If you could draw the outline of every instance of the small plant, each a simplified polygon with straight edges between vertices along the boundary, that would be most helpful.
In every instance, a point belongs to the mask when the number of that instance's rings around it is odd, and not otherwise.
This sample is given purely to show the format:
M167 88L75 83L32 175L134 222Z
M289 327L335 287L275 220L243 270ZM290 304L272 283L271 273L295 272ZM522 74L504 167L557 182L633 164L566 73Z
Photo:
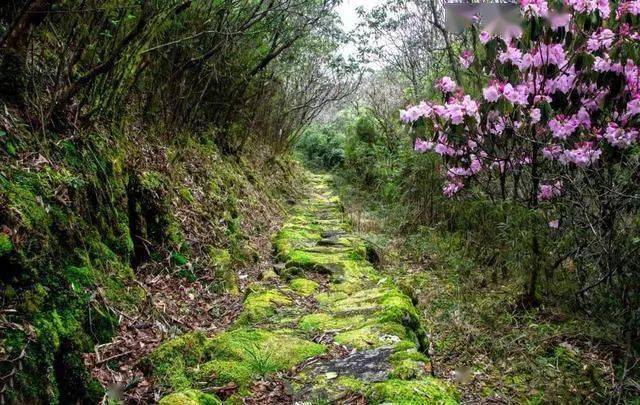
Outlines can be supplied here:
M250 346L244 348L247 355L247 361L251 370L252 370L261 377L278 370L277 366L272 359L272 351L262 349L254 343Z

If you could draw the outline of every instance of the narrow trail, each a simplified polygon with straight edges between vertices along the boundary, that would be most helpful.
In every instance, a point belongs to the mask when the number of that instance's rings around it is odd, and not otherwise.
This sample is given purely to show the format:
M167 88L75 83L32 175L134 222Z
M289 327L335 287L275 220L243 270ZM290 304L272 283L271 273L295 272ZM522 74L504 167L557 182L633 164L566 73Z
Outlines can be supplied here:
M184 335L163 344L147 360L158 382L175 392L161 400L160 404L200 404L219 403L219 398L206 393L214 392L227 403L343 403L450 404L458 402L456 390L447 383L430 376L429 360L423 353L428 343L417 312L410 299L368 262L366 245L351 233L339 200L330 190L328 176L311 175L307 199L294 206L274 242L280 265L262 274L261 281L251 286L244 302L244 309L230 330L212 338L196 333Z

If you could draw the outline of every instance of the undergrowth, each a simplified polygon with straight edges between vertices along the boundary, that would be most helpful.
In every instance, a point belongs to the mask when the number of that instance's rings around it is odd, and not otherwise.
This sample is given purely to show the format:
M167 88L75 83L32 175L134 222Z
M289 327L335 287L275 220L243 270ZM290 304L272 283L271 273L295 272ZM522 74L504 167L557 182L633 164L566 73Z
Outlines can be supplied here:
M372 199L370 190L354 187L348 179L338 179L340 191L352 221L361 234L380 255L382 267L415 301L431 340L431 361L436 375L456 381L465 401L503 401L521 403L601 403L611 401L634 401L633 374L627 374L626 384L619 379L625 372L624 331L615 319L604 321L593 316L560 295L548 294L539 306L523 307L520 300L524 281L519 275L520 257L513 251L498 249L498 244L491 241L494 236L488 230L442 226L417 226L406 210L385 202L384 198ZM469 218L502 214L495 212L480 212L467 207ZM551 278L546 283L559 283ZM477 221L488 225L492 221ZM555 285L556 292L562 285Z
M166 274L189 283L205 276L212 291L238 293L237 267L257 262L259 254L250 242L251 238L261 235L282 208L298 178L296 165L283 158L266 159L256 155L224 156L209 137L191 134L127 133L99 128L72 136L48 131L43 139L27 131L20 118L5 112L2 119L9 133L0 145L0 287L3 309L0 319L0 402L20 403L35 402L47 403L100 402L106 391L90 374L83 361L83 353L92 352L96 344L108 342L117 330L118 319L141 311L150 300L139 281L147 274Z

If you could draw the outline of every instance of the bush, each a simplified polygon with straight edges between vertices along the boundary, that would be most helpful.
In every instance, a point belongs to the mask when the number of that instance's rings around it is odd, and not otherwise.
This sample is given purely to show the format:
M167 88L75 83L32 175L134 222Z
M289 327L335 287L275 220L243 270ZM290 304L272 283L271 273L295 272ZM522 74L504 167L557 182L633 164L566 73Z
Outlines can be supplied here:
M315 169L332 170L343 164L344 159L344 147L345 137L343 133L337 131L331 127L313 127L305 131L297 145L296 149L306 164Z

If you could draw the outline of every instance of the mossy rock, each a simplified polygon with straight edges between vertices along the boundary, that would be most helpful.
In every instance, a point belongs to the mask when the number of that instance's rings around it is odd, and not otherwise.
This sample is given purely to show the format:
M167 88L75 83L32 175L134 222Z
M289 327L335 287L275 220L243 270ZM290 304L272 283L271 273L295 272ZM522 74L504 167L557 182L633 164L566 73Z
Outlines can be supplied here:
M417 405L421 404L430 405L453 405L459 403L459 398L455 389L452 385L441 380L430 377L422 380L407 380L390 379L387 381L374 384L366 391L366 398L369 403L391 403L401 405Z
M199 333L190 333L164 343L146 359L146 365L162 385L174 390L181 390L192 388L196 381L211 381L217 384L236 383L245 391L252 381L274 372L288 369L306 359L326 352L324 346L294 336L291 330L270 331L248 328L242 328L226 332L213 338L207 338Z
M192 389L182 390L183 391L176 392L164 397L159 401L159 405L221 405L222 401L218 398L216 396Z
M294 291L304 296L308 296L312 294L316 291L319 286L319 284L315 281L303 278L295 278L290 282L289 287Z
M153 374L161 385L177 390L187 389L191 387L193 378L190 368L194 365L205 360L207 338L202 333L196 332L183 335L174 339L165 342L149 355L143 362L147 369L151 369Z
M308 358L321 354L325 352L324 346L294 336L290 330L284 330L271 332L257 329L239 329L221 335L212 340L209 350L214 359L202 365L201 372L205 375L213 373L217 376L216 381L222 384L230 382L234 382L243 387L247 387L253 379L261 378L270 373L288 369Z
M244 308L237 322L241 324L253 324L266 321L271 317L275 315L279 307L292 304L292 300L280 292L276 289L263 290L259 288L259 289L249 294L244 302Z

